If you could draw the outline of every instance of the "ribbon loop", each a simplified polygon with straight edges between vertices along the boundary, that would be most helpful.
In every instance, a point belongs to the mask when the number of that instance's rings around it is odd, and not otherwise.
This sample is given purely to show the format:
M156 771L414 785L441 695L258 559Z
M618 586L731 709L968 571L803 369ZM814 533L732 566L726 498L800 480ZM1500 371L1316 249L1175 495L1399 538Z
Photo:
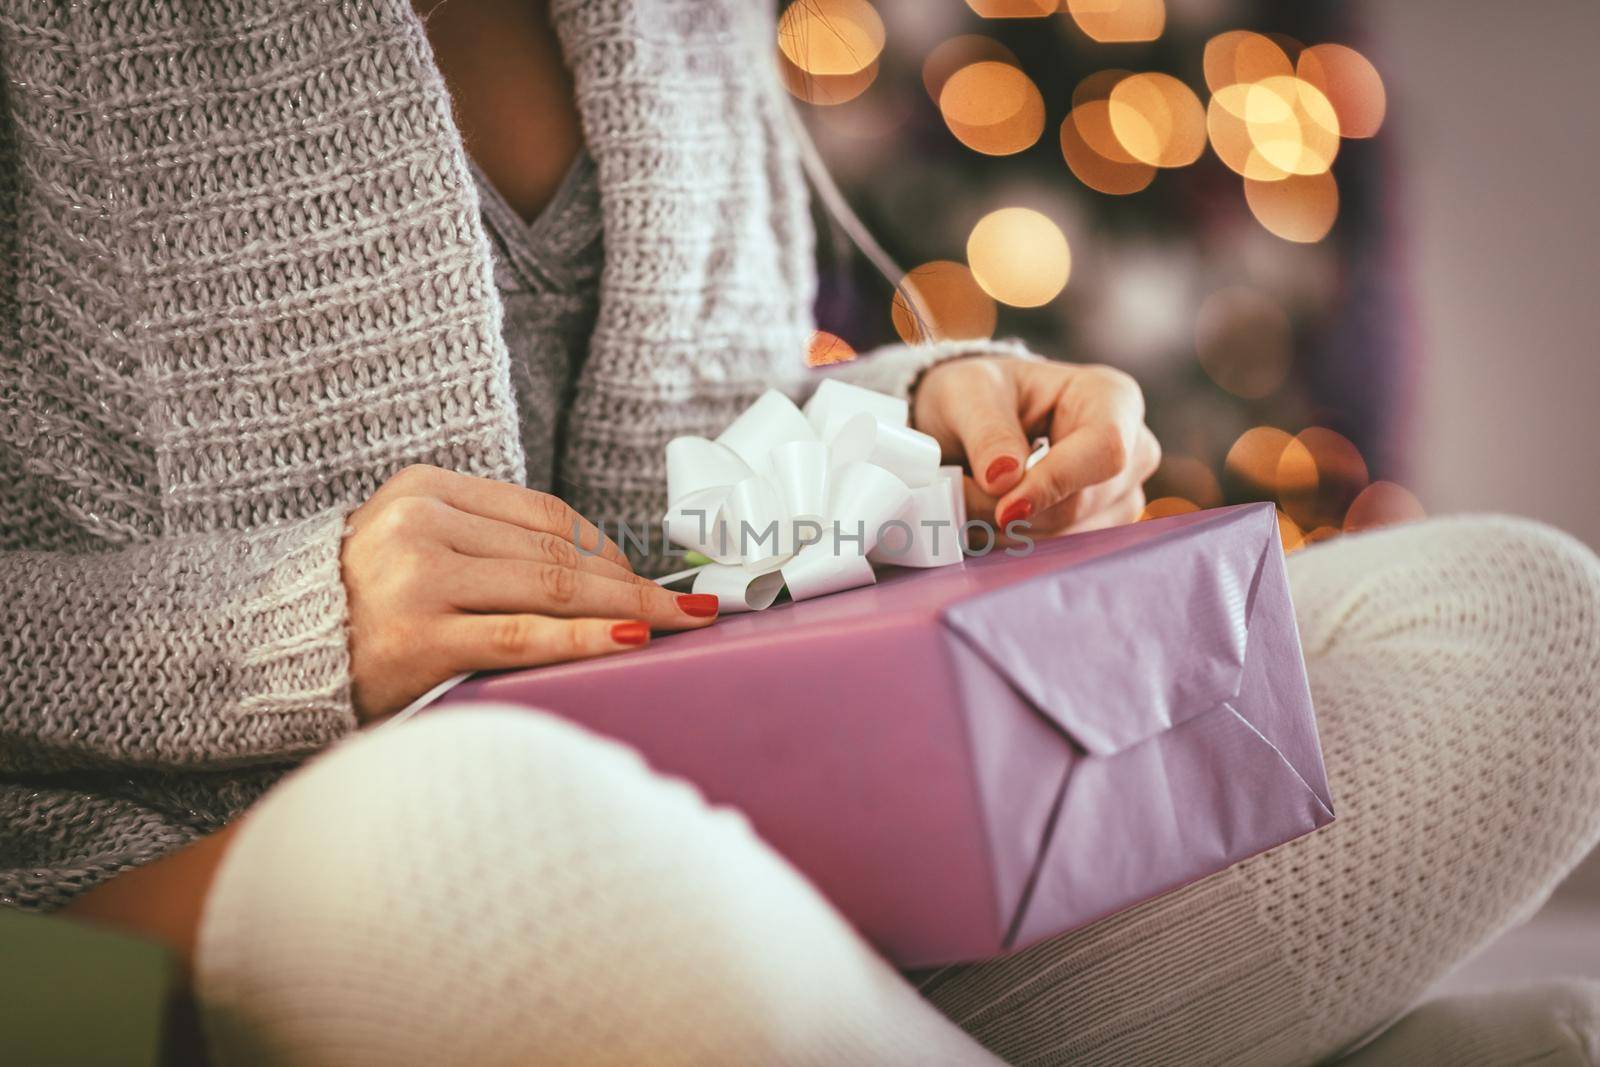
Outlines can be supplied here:
M965 512L960 468L939 466L940 448L933 438L907 426L907 401L829 379L820 384L803 411L775 389L764 393L713 441L698 437L675 438L667 447L669 509L663 525L671 542L716 561L695 572L694 591L717 594L724 612L765 610L785 587L798 601L874 582L873 563L923 567L944 566L961 560L960 532Z
M773 449L789 441L814 441L817 437L805 415L781 392L770 388L729 425L717 439L717 443L729 449L747 464L751 470L763 474L767 473L768 459Z
M821 521L827 513L830 464L830 452L826 445L816 441L794 441L778 446L771 454L773 479L791 517L795 520Z

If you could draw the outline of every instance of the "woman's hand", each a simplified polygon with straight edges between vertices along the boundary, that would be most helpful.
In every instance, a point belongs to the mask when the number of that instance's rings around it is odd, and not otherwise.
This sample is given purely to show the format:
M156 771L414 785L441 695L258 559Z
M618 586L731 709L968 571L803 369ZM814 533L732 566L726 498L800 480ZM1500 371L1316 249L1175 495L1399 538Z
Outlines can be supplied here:
M352 515L340 558L349 607L353 699L359 717L365 722L395 712L442 680L462 671L534 666L622 651L646 644L651 629L684 629L708 625L717 615L715 596L677 595L634 573L620 550L556 496L428 466L413 466L395 475ZM575 529L581 531L583 552L574 544Z
M1160 447L1145 423L1142 391L1130 376L1113 368L998 357L970 357L937 365L924 374L914 396L913 425L937 438L947 458L965 461L973 475L965 480L969 519L992 521L1001 532L1012 522L1026 520L1030 534L1048 536L1134 522L1146 505L1142 485L1160 463ZM1032 439L1047 435L1052 448L1032 469L1024 470Z

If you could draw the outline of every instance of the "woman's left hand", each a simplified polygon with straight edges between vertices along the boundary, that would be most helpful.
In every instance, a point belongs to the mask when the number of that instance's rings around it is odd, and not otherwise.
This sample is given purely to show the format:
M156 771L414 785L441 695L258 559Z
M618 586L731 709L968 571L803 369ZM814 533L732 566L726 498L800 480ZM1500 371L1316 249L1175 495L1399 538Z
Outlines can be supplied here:
M947 459L965 462L972 474L965 482L969 520L992 521L1001 532L1013 522L1026 521L1028 534L1047 537L1137 521L1146 503L1142 485L1160 463L1160 447L1145 423L1142 391L1132 377L1114 368L1002 357L968 357L937 365L924 373L913 398L912 424L937 439ZM1032 440L1043 435L1052 442L1048 454L1030 469L1024 469Z

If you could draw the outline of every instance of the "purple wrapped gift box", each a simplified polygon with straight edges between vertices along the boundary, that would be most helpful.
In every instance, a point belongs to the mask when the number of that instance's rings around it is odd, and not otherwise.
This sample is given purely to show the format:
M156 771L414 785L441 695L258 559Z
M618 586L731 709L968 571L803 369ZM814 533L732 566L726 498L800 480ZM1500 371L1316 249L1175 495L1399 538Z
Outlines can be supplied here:
M1089 923L1324 825L1333 817L1272 506L1243 505L1037 543L1030 556L991 555L936 570L887 572L876 585L721 621L707 630L663 637L637 653L469 680L441 703L494 700L544 709L631 744L658 770L690 779L712 800L741 808L766 840L792 862L895 964L917 966L989 957Z

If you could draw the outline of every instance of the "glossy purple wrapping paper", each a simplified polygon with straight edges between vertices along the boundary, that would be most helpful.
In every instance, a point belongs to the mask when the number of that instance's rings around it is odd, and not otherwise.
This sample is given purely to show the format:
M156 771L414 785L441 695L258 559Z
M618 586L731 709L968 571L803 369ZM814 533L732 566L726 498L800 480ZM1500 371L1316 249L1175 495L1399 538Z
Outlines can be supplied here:
M494 699L548 710L635 746L656 769L692 780L711 800L743 809L763 837L800 869L892 962L917 966L989 957L1086 924L1324 825L1333 817L1272 506L1244 505L1043 542L1027 557L990 556L935 570L887 572L875 586L723 620L707 630L659 638L640 652L550 668L474 678L441 703Z

